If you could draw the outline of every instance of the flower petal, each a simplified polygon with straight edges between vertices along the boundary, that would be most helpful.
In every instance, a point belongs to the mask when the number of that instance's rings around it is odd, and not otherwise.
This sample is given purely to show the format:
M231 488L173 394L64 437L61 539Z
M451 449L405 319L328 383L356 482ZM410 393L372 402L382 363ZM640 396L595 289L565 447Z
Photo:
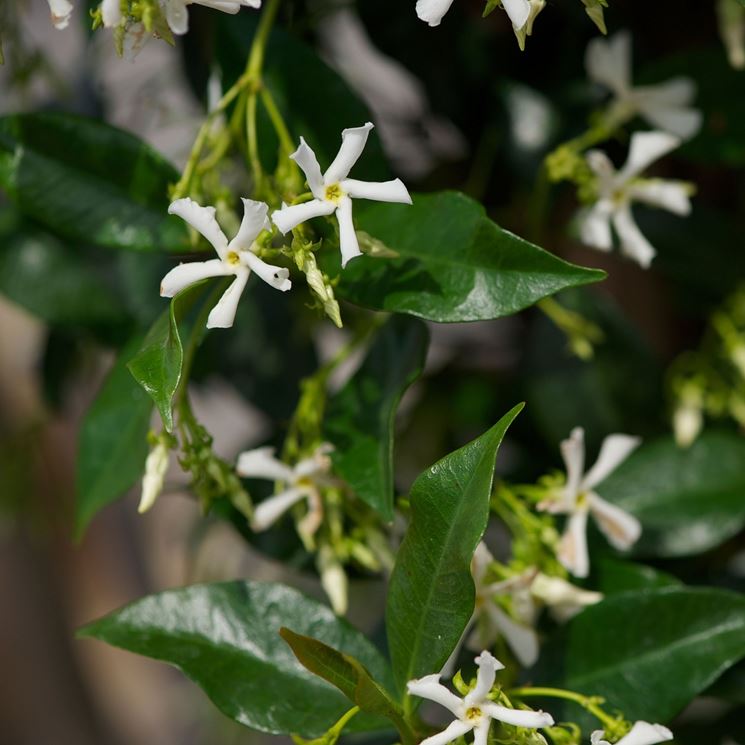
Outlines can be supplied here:
M118 25L122 18L121 5L121 0L102 0L101 5L101 9L102 21L105 28L112 28Z
M427 738L422 741L419 745L445 745L457 739L473 729L472 725L463 721L456 719L443 731Z
M456 716L462 707L462 700L439 682L440 678L439 674L433 674L418 679L412 680L407 683L407 690L409 694L435 702L448 709Z
M485 611L523 667L530 667L537 661L539 654L539 641L536 631L529 626L519 623L509 616L500 608L491 603L485 606Z
M640 721L635 723L630 732L617 743L617 745L656 745L673 739L673 734L669 729L661 725Z
M610 221L612 206L608 200L602 200L591 207L580 212L578 218L580 238L583 243L603 251L610 251L613 245Z
M474 728L474 736L473 745L488 745L488 738L491 721L487 718Z
M600 452L594 465L585 475L581 485L583 489L592 489L604 480L641 444L641 438L623 434L614 434L605 438L601 446Z
M655 126L683 139L690 139L700 130L703 120L702 112L690 106L696 94L696 84L691 78L678 77L657 85L636 87L633 92L633 97L637 110Z
M169 27L174 34L179 35L183 35L188 32L189 22L187 4L186 0L165 0L166 19Z
M484 701L494 685L497 671L505 668L498 660L486 650L474 659L478 667L476 686L468 693L464 700L466 706L477 705Z
M571 515L561 540L557 556L559 560L572 575L583 578L589 575L589 558L586 535L588 514L587 510L583 509Z
M431 27L435 27L441 24L442 19L451 7L453 0L418 0L416 6L416 11L417 15L421 20L426 22Z
M303 489L291 488L267 499L255 507L251 523L251 528L256 532L260 532L265 530L272 526L282 515L294 505L305 497L306 493Z
M643 235L634 220L630 207L627 205L616 212L613 217L613 225L619 237L622 253L635 261L643 268L648 268L656 254L655 249Z
M206 324L207 328L228 328L232 327L236 314L238 303L248 280L250 273L249 271L241 268L236 274L236 278L226 291L210 313Z
M263 447L243 452L238 457L236 465L236 472L243 477L264 479L289 483L294 480L294 472L292 468L275 457L275 447Z
M182 263L167 273L161 283L160 296L171 298L187 287L207 278L223 276L228 276L235 271L219 259L201 262Z
M344 197L341 201L336 211L336 215L339 223L340 245L342 260L342 268L344 268L350 260L358 256L362 255L357 238L353 222L352 211L352 200L348 197Z
M342 133L342 144L336 157L324 175L324 183L327 185L336 183L346 179L350 171L361 155L365 147L370 130L375 126L369 122L361 127L345 129Z
M502 0L502 5L515 29L520 31L527 22L530 15L531 6L528 0Z
M178 216L199 232L214 247L220 258L224 259L227 252L228 241L215 218L216 209L210 206L206 207L201 206L188 197L174 201L168 208L168 213Z
M307 144L304 138L301 136L299 148L289 157L295 161L305 174L308 186L315 197L319 199L324 199L323 179L320 167L314 152Z
M346 179L339 184L343 191L353 198L360 198L386 202L412 204L412 199L406 187L400 179L383 182L366 182L350 179Z
M62 30L68 27L73 9L73 5L67 0L48 0L48 4L50 9L52 23L57 30Z
M580 491L583 475L585 459L585 452L584 429L576 426L572 431L569 438L561 442L560 447L566 470L567 477L565 491L567 500L574 503Z
M293 285L289 277L289 269L268 264L251 251L243 251L240 255L243 262L265 282L274 288L283 292L289 291Z
M272 220L281 232L285 234L292 230L298 225L308 220L313 218L332 214L336 210L336 206L333 202L317 199L308 202L296 205L288 206L276 211L272 215Z
M250 249L254 241L263 230L271 230L271 223L268 218L268 206L266 203L243 198L244 214L239 230L233 239L228 245L228 250L237 252Z
M593 39L588 46L585 57L585 65L588 76L591 80L607 87L621 97L627 93L631 84L631 35L623 30L607 40L600 37Z
M567 621L587 606L593 605L603 600L603 594L578 587L560 578L539 573L535 578L531 589L533 596L549 607L553 616L560 622Z
M591 494L589 498L591 512L601 530L612 545L619 550L627 550L641 537L642 527L637 518L624 510L604 500L595 494Z
M515 726L531 728L540 728L553 726L554 720L552 716L542 711L531 711L519 709L513 709L490 702L482 705L481 709L493 719Z
M248 7L257 9L261 7L261 0L192 0L192 2L227 13L233 14L238 13L241 7Z
M628 158L626 163L618 175L619 181L623 183L637 176L651 164L663 156L679 147L681 143L681 139L665 132L652 131L654 132L638 132L632 135Z
M633 184L629 188L629 194L633 200L651 205L671 212L678 215L685 216L691 213L690 186L685 182L656 179L648 180L644 180Z
M604 739L604 730L596 730L591 733L591 745L611 745L608 741Z

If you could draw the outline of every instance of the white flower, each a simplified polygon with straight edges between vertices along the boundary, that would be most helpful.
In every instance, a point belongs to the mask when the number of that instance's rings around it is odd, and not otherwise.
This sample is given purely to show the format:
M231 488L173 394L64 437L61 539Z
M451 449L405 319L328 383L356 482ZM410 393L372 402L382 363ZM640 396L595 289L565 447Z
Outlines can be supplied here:
M438 26L452 5L453 0L417 0L416 9L418 17L432 27ZM514 27L518 29L522 28L527 21L530 13L530 0L502 0L502 6L507 13Z
M587 153L586 157L588 165L597 177L597 201L590 207L581 211L579 215L580 238L585 244L604 251L610 251L613 245L611 225L618 235L621 251L647 269L657 252L643 235L634 219L631 207L634 201L661 208L682 216L688 215L691 210L690 196L691 187L687 182L657 179L643 179L639 177L641 172L654 161L678 147L681 141L674 136L661 132L640 132L632 136L628 159L622 169L617 171L606 155L600 151L594 150Z
M628 550L641 536L641 526L637 518L601 498L592 490L619 466L640 443L640 439L626 435L618 434L607 436L603 443L597 461L589 471L584 472L585 458L584 430L578 427L573 430L569 438L561 443L561 450L567 473L566 485L555 495L539 504L537 508L556 514L565 514L569 515L567 527L561 541L558 557L562 564L576 577L586 577L589 573L589 559L586 536L588 516L591 514L610 543L619 550Z
M348 578L341 563L334 553L333 549L329 545L325 544L319 548L317 561L322 587L328 598L335 613L340 616L346 614L348 607Z
M616 745L657 745L660 743L669 741L673 739L673 735L671 731L662 725L638 721L634 725L629 733L616 743ZM604 733L601 729L592 733L591 740L591 745L610 745L610 743L604 739Z
M181 35L188 33L189 22L187 5L196 4L215 9L226 13L237 14L242 6L257 9L261 7L261 0L163 0L168 25L174 34Z
M352 215L352 198L358 198L409 204L413 203L408 191L400 179L384 182L364 182L346 178L363 152L370 131L374 125L368 122L362 127L346 129L342 132L342 145L334 160L323 176L314 153L301 136L299 148L290 156L305 173L309 189L315 198L308 202L283 208L273 213L272 219L283 235L310 218L336 213L339 226L342 267L361 253L355 232Z
M216 250L220 259L182 264L170 271L164 278L161 285L161 296L172 297L185 288L206 278L235 275L236 278L210 313L207 323L208 328L229 328L233 324L239 300L252 271L268 284L283 292L290 290L289 270L265 263L256 254L257 247L255 240L262 231L272 229L267 217L268 207L264 203L243 199L244 216L237 234L230 243L216 221L214 207L202 207L188 197L172 202L168 213L177 215L203 235Z
M120 23L122 18L121 5L121 0L102 0L100 7L102 18L104 28L112 28L116 26Z
M523 667L530 667L537 661L539 653L539 638L534 628L543 605L548 607L553 616L562 622L567 621L585 607L596 603L603 599L603 594L584 590L558 577L550 577L533 568L500 582L486 583L486 576L494 558L482 541L475 551L471 567L476 591L476 602L472 622L475 626L467 642L468 648L491 648L501 634ZM511 600L512 616L495 600L498 596L508 595Z
M546 0L528 0L528 17L521 27L513 24L513 29L521 51L524 51L527 37L532 35L534 22L539 13L545 8Z
M251 524L252 529L258 532L268 529L288 510L303 499L308 500L308 512L298 527L301 534L309 536L315 533L320 525L322 517L322 506L319 486L330 483L329 472L331 464L329 454L333 449L331 445L324 443L318 447L312 455L291 467L276 458L274 447L264 447L245 452L238 456L236 471L242 477L266 479L283 483L282 489L255 508Z
M48 0L48 4L50 9L52 22L55 28L61 30L67 28L69 24L71 15L74 9L72 4L67 0Z
M407 689L410 694L433 701L448 709L456 718L445 730L422 741L421 745L444 745L453 741L471 731L474 731L474 745L487 745L490 726L492 720L520 727L539 728L553 726L554 720L550 715L543 712L509 708L495 703L487 698L494 684L497 671L505 667L487 651L483 651L475 660L478 666L477 681L475 686L462 700L440 683L438 673L407 682Z
M142 483L142 492L138 508L138 512L142 514L151 509L162 490L166 472L168 468L170 451L166 444L161 440L153 447L146 460L145 471Z
M692 138L699 130L702 122L702 113L690 105L695 97L696 89L695 83L690 78L678 77L656 85L633 87L631 77L631 35L627 32L621 32L608 39L598 38L592 40L588 46L585 59L586 70L590 79L610 89L615 96L614 113L624 122L639 114L654 126L684 139Z

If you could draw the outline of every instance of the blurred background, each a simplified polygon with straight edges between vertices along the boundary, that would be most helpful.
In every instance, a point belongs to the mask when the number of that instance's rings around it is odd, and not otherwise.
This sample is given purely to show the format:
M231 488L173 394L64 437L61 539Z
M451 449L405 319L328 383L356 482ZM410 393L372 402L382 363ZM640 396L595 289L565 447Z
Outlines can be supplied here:
M457 188L482 201L498 224L576 263L606 269L610 278L600 286L558 298L603 329L603 338L590 361L574 356L565 335L538 309L497 322L434 327L426 375L408 395L402 408L397 456L402 493L419 470L480 432L520 399L529 406L500 456L499 469L517 478L532 479L559 463L556 446L574 425L584 425L594 446L611 431L650 435L670 430L670 365L702 341L710 315L744 280L745 74L729 68L711 2L612 0L606 15L609 30L634 29L634 80L656 82L680 73L696 78L706 119L702 133L658 168L661 175L693 181L698 189L691 218L644 212L639 219L660 254L651 270L581 247L570 226L577 205L572 188L541 186L539 164L552 147L580 133L603 98L584 75L584 48L598 33L578 0L550 0L522 54L505 15L499 11L482 20L482 0L456 0L441 27L432 30L415 18L414 0L286 1L280 23L295 39L316 49L368 106L392 170L415 191ZM91 641L75 641L76 627L155 590L208 579L278 576L279 565L248 544L226 521L202 518L176 467L169 474L167 493L146 517L137 516L138 490L102 512L79 542L73 536L76 443L79 426L134 318L163 309L156 290L163 263L143 257L102 258L81 246L67 246L102 273L127 275L135 261L150 262L147 281L130 286L120 314L105 323L34 316L25 308L18 261L45 261L42 236L29 241L22 254L11 251L13 212L0 192L0 661L0 744L5 745L193 745L246 742L257 737L224 719L194 686L170 668ZM87 4L79 0L68 29L54 30L45 0L0 0L0 32L6 61L0 72L0 114L57 109L97 117L139 135L181 169L208 103L210 78L219 85L217 57L246 54L233 40L252 24L248 10L233 18L192 5L190 35L173 46L151 40L131 62L117 58L110 33L89 31ZM193 394L198 415L215 437L215 450L229 461L241 450L278 436L293 408L299 381L344 338L320 322L310 342L298 340L268 292L252 300L261 322L261 352L234 335L213 353L224 356L225 378L198 374ZM665 562L664 569L690 578L743 589L740 535L708 557ZM353 583L351 607L382 609L383 582L369 579ZM316 579L299 569L288 581L318 595ZM628 142L620 139L607 148L616 163L622 162ZM295 362L290 370L276 362L289 354ZM363 122L338 121L337 131ZM71 277L69 294L81 292Z

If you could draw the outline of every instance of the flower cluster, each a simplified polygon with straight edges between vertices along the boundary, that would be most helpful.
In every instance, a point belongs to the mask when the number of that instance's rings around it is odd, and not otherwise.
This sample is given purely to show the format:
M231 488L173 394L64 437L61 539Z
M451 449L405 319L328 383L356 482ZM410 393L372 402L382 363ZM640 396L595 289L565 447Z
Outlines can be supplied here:
M229 242L217 222L215 207L202 207L189 198L182 198L170 204L169 213L177 215L204 237L215 249L219 259L181 264L166 274L161 285L161 296L169 297L206 278L235 276L234 280L208 318L207 328L227 328L233 325L239 299L252 272L272 287L283 292L289 291L292 286L288 270L264 262L259 255L262 249L258 240L263 233L270 240L271 223L268 218L269 207L266 203L243 199L244 217L237 235ZM352 198L411 204L411 198L404 184L398 179L386 182L365 182L347 178L363 151L373 124L368 122L363 126L342 131L342 145L334 161L323 176L313 151L302 137L298 150L290 156L303 170L314 200L283 207L272 214L271 218L281 233L287 233L311 218L335 214L339 225L339 238L343 268L352 259L361 255L352 217Z

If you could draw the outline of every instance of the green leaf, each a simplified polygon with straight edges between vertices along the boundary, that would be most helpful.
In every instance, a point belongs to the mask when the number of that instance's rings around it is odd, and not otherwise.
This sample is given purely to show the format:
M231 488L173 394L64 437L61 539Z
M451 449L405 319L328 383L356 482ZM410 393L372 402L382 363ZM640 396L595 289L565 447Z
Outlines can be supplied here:
M77 467L76 534L79 539L95 514L101 509L121 496L133 486L142 475L148 450L147 437L152 409L152 401L131 376L126 366L141 342L141 337L137 337L123 350L84 419L80 431Z
M359 370L343 389L330 400L325 420L326 437L335 447L334 459L335 471L350 485L357 495L380 513L384 520L391 521L394 515L394 486L393 463L394 428L396 411L402 395L422 372L425 360L428 337L426 326L421 322L403 317L392 317L377 334Z
M671 436L644 443L596 489L601 496L629 511L642 521L644 532L633 550L636 555L645 556L673 557L693 555L713 548L739 532L745 524L745 440L737 433L725 431L707 431L688 449L678 448Z
M677 578L669 574L645 565L608 558L599 558L593 562L591 587L606 595L617 594L623 592L672 586L677 586L681 584Z
M499 227L487 217L482 206L465 195L453 191L415 196L413 206L355 202L355 221L357 229L366 232L398 254L398 258L388 259L363 256L350 263L340 275L338 295L351 302L369 308L409 314L437 322L455 322L485 320L511 315L560 290L601 280L606 275L601 271L579 267L568 263ZM338 271L339 261L335 253L334 263Z
M555 635L545 647L537 667L530 672L530 679L586 694L604 696L611 708L621 710L628 719L667 722L725 671L745 655L745 597L724 590L670 587L616 595L585 610ZM589 725L590 719L573 707L564 711L552 704L556 719L580 717L580 721Z
M395 724L405 743L413 742L414 736L404 719L402 710L392 699L389 693L375 681L361 663L352 656L344 654L313 638L298 634L286 628L282 628L279 633L288 644L299 661L309 670L338 688L353 703L363 711L388 718Z
M23 213L64 237L108 248L148 251L170 251L187 250L187 233L183 222L167 215L169 183L177 181L178 175L171 165L148 146L132 135L98 121L61 113L35 113L9 116L0 119L0 185Z
M386 612L386 628L395 678L401 691L408 680L439 671L453 650L473 612L475 593L470 567L474 551L486 528L497 452L506 431L522 408L520 403L482 436L442 459L420 475L411 488L411 521L398 555L391 579Z
M164 426L168 432L172 432L174 424L172 407L174 395L181 381L184 358L182 336L189 334L202 334L204 330L190 325L187 330L181 328L185 317L204 291L206 283L202 282L187 288L174 297L171 301L168 308L153 325L144 340L142 348L128 364L129 371L154 401L162 418Z
M305 737L319 736L349 709L349 703L340 692L305 669L279 635L282 626L289 623L303 635L312 635L327 644L359 659L375 678L389 685L390 673L386 661L365 637L324 605L303 595L291 588L277 584L236 581L187 587L146 597L84 628L80 634L174 665L202 688L216 706L227 716L251 728L275 734L299 734ZM363 715L354 718L348 729L360 731L386 727L380 719Z
M0 228L0 293L38 317L53 325L86 327L127 326L129 321L128 314L117 296L96 272L93 265L54 236L29 223L18 220L11 214L4 211Z

